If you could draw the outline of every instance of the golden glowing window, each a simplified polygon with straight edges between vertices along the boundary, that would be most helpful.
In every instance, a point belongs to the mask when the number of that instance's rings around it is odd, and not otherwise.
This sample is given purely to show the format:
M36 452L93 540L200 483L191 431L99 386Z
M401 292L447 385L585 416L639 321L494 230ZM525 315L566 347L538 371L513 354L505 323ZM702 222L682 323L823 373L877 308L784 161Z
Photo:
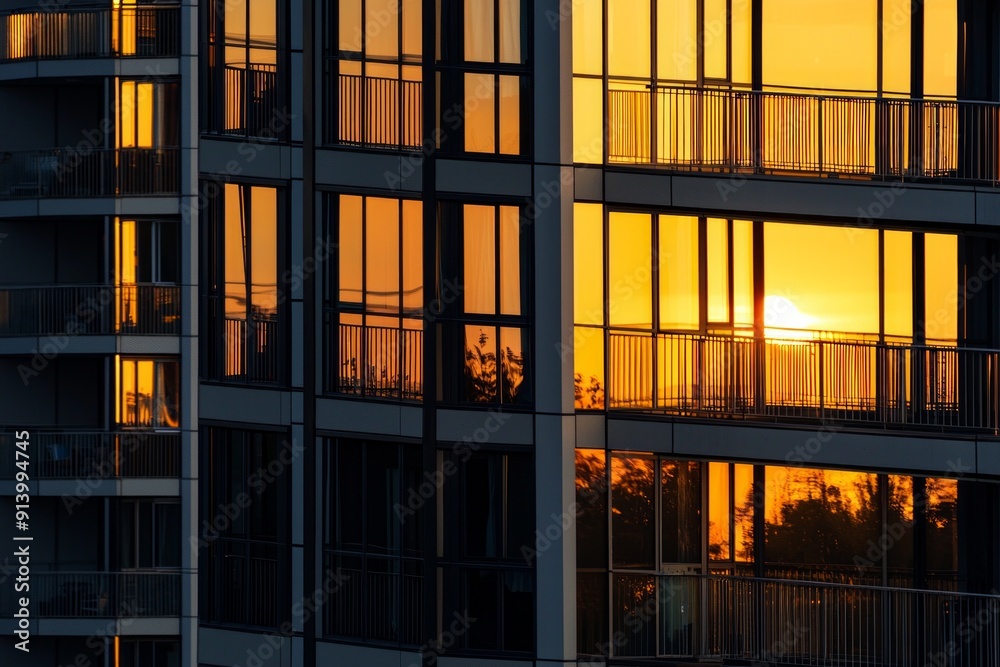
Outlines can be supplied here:
M116 420L120 425L129 427L175 429L180 428L179 405L179 365L177 361L145 359L119 358L117 367L118 387L118 401L116 405Z
M120 80L118 102L118 148L141 148L174 147L178 146L179 126L178 85L171 83L157 83L144 81Z

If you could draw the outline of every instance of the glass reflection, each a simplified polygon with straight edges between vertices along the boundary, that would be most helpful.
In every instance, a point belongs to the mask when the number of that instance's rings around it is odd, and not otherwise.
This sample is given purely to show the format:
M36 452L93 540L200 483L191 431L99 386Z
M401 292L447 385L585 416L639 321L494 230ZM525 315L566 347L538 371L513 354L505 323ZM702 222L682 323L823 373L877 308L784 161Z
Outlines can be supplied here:
M613 454L612 459L612 551L614 568L653 569L655 563L654 494L654 462L652 458L638 456Z

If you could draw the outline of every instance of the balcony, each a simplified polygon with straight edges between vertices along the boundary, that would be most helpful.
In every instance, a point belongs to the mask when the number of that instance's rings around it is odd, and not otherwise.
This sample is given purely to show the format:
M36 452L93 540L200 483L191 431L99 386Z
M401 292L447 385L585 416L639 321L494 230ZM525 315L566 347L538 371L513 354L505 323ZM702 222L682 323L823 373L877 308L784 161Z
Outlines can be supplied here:
M32 571L29 612L32 618L122 618L171 617L180 615L181 575L177 572L40 572ZM0 592L0 613L10 619L18 608L17 599L28 594L15 592L13 586L4 586Z
M278 381L279 349L277 319L251 319L224 318L225 354L225 379L258 383L273 383Z
M423 146L422 110L422 82L386 78L339 74L332 74L330 88L336 87L339 97L339 108L333 105L327 105L326 130L329 142L375 148L406 149L419 149Z
M283 137L288 129L289 119L278 114L280 97L278 72L276 65L255 63L244 66L227 65L222 73L223 78L219 83L220 89L210 89L211 119L212 129L222 135L275 139Z
M32 432L30 459L30 478L44 480L73 479L163 478L177 478L180 473L180 434L136 431L124 432ZM5 455L0 465L0 480L13 480L19 470L15 465L15 439L13 433L0 434L0 451Z
M685 416L777 420L829 420L854 426L887 429L961 430L1000 435L1000 350L860 341L765 338L666 333L652 334L611 331L608 340L607 407L612 410L636 410Z
M341 324L338 330L338 369L332 390L341 393L383 398L398 398L406 400L420 400L422 396L422 362L423 334L421 330Z
M30 336L59 334L82 335L175 335L179 333L180 313L180 288L174 285L132 284L118 287L106 285L56 285L25 287L0 287L0 336Z
M0 62L77 58L98 58L121 57L154 58L175 57L179 54L180 37L179 6L132 6L115 8L64 8L57 11L16 10L0 13Z
M66 148L41 151L0 152L0 199L60 198L177 195L179 185L179 150L175 148L79 149Z
M955 667L997 667L1000 663L1000 632L988 621L1000 613L1000 597L964 593L774 579L695 575L653 575L614 573L612 590L615 627L626 641L614 643L614 654L627 656L662 655L748 661L765 661L769 664L796 665L901 665L946 664ZM935 656L948 656L940 663Z
M607 163L651 165L677 170L824 175L892 180L915 179L999 184L1000 169L1000 103L819 95L673 87L656 87L649 90L609 90L608 95Z

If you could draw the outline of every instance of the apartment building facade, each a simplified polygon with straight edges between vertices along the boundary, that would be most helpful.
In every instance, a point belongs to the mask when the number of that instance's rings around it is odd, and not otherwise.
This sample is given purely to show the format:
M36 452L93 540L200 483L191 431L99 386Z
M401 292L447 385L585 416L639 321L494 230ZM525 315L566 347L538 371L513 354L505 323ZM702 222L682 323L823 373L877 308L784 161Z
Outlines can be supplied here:
M703 659L773 664L1000 665L1000 492L1000 290L1000 9L981 0L667 0L269 0L100 5L63 2L30 7L7 1L0 33L0 387L2 540L15 545L19 431L30 441L31 653L18 650L14 560L1 561L2 664L107 667L376 665L539 666Z

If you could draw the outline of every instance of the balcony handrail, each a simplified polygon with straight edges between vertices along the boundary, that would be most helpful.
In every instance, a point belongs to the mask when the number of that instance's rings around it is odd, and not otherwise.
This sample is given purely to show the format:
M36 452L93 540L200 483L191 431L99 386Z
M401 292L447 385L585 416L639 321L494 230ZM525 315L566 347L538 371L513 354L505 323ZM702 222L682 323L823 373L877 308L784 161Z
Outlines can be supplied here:
M957 667L1000 667L1000 635L992 624L982 622L1000 613L999 595L902 587L840 584L832 582L693 573L660 573L652 575L612 570L612 625L619 628L629 619L631 631L612 647L616 656L642 657L651 654L763 661L792 665L886 665L921 664L947 654L947 664Z
M337 345L338 370L333 374L334 391L342 393L412 400L421 400L423 391L422 378L423 331L419 329L340 323L337 328L336 339L330 343Z
M1000 133L1000 102L947 99L852 95L821 91L795 92L650 84L646 89L626 89L611 82L606 94L608 108L606 163L614 164L662 165L676 170L699 169L761 173L833 174L878 179L921 179L971 181L1000 185L1000 149L994 140Z
M927 103L978 104L1000 108L1000 102L988 100L977 100L953 97L912 97L904 93L895 93L887 92L880 94L860 89L846 89L826 88L820 91L813 87L779 86L769 86L762 90L751 89L749 85L733 84L721 84L717 86L704 85L700 86L670 82L666 83L647 84L645 89L686 91L708 93L735 93L743 95L789 95L797 98L859 100L877 102L914 102ZM619 82L612 78L609 82L610 90L625 91L635 91L634 87L616 89L612 87L617 83L632 83L623 80Z
M407 150L419 149L423 145L422 122L422 81L396 78L340 73L333 70L329 74L327 95L332 98L335 90L338 103L327 105L325 134L327 141L349 145Z
M31 477L39 479L69 479L86 478L107 479L130 478L176 478L180 473L181 433L177 432L126 430L102 431L69 430L65 431L39 431L31 430ZM16 440L14 433L0 433L0 452L10 450L0 462L0 479L14 479L17 471L13 450Z
M150 58L173 57L179 55L180 37L180 3L144 3L119 7L99 6L63 6L53 11L35 8L7 9L0 12L0 62L14 62L57 59L122 57L129 58Z
M0 336L28 336L54 334L81 335L174 335L179 333L181 289L176 283L121 283L117 284L64 284L0 286Z
M607 341L608 376L606 397L608 410L633 410L695 416L832 420L880 427L924 427L964 429L1000 436L1000 350L916 342L728 336L714 334L639 332L610 329Z
M101 148L83 146L35 150L0 151L0 200L51 197L102 197L176 195L179 187L180 165L178 147L147 147Z
M131 570L114 572L101 572L89 571L75 572L65 571L32 573L29 608L33 617L52 618L171 617L180 615L182 572L175 570ZM9 617L19 605L13 587L1 587L0 592L0 613Z

